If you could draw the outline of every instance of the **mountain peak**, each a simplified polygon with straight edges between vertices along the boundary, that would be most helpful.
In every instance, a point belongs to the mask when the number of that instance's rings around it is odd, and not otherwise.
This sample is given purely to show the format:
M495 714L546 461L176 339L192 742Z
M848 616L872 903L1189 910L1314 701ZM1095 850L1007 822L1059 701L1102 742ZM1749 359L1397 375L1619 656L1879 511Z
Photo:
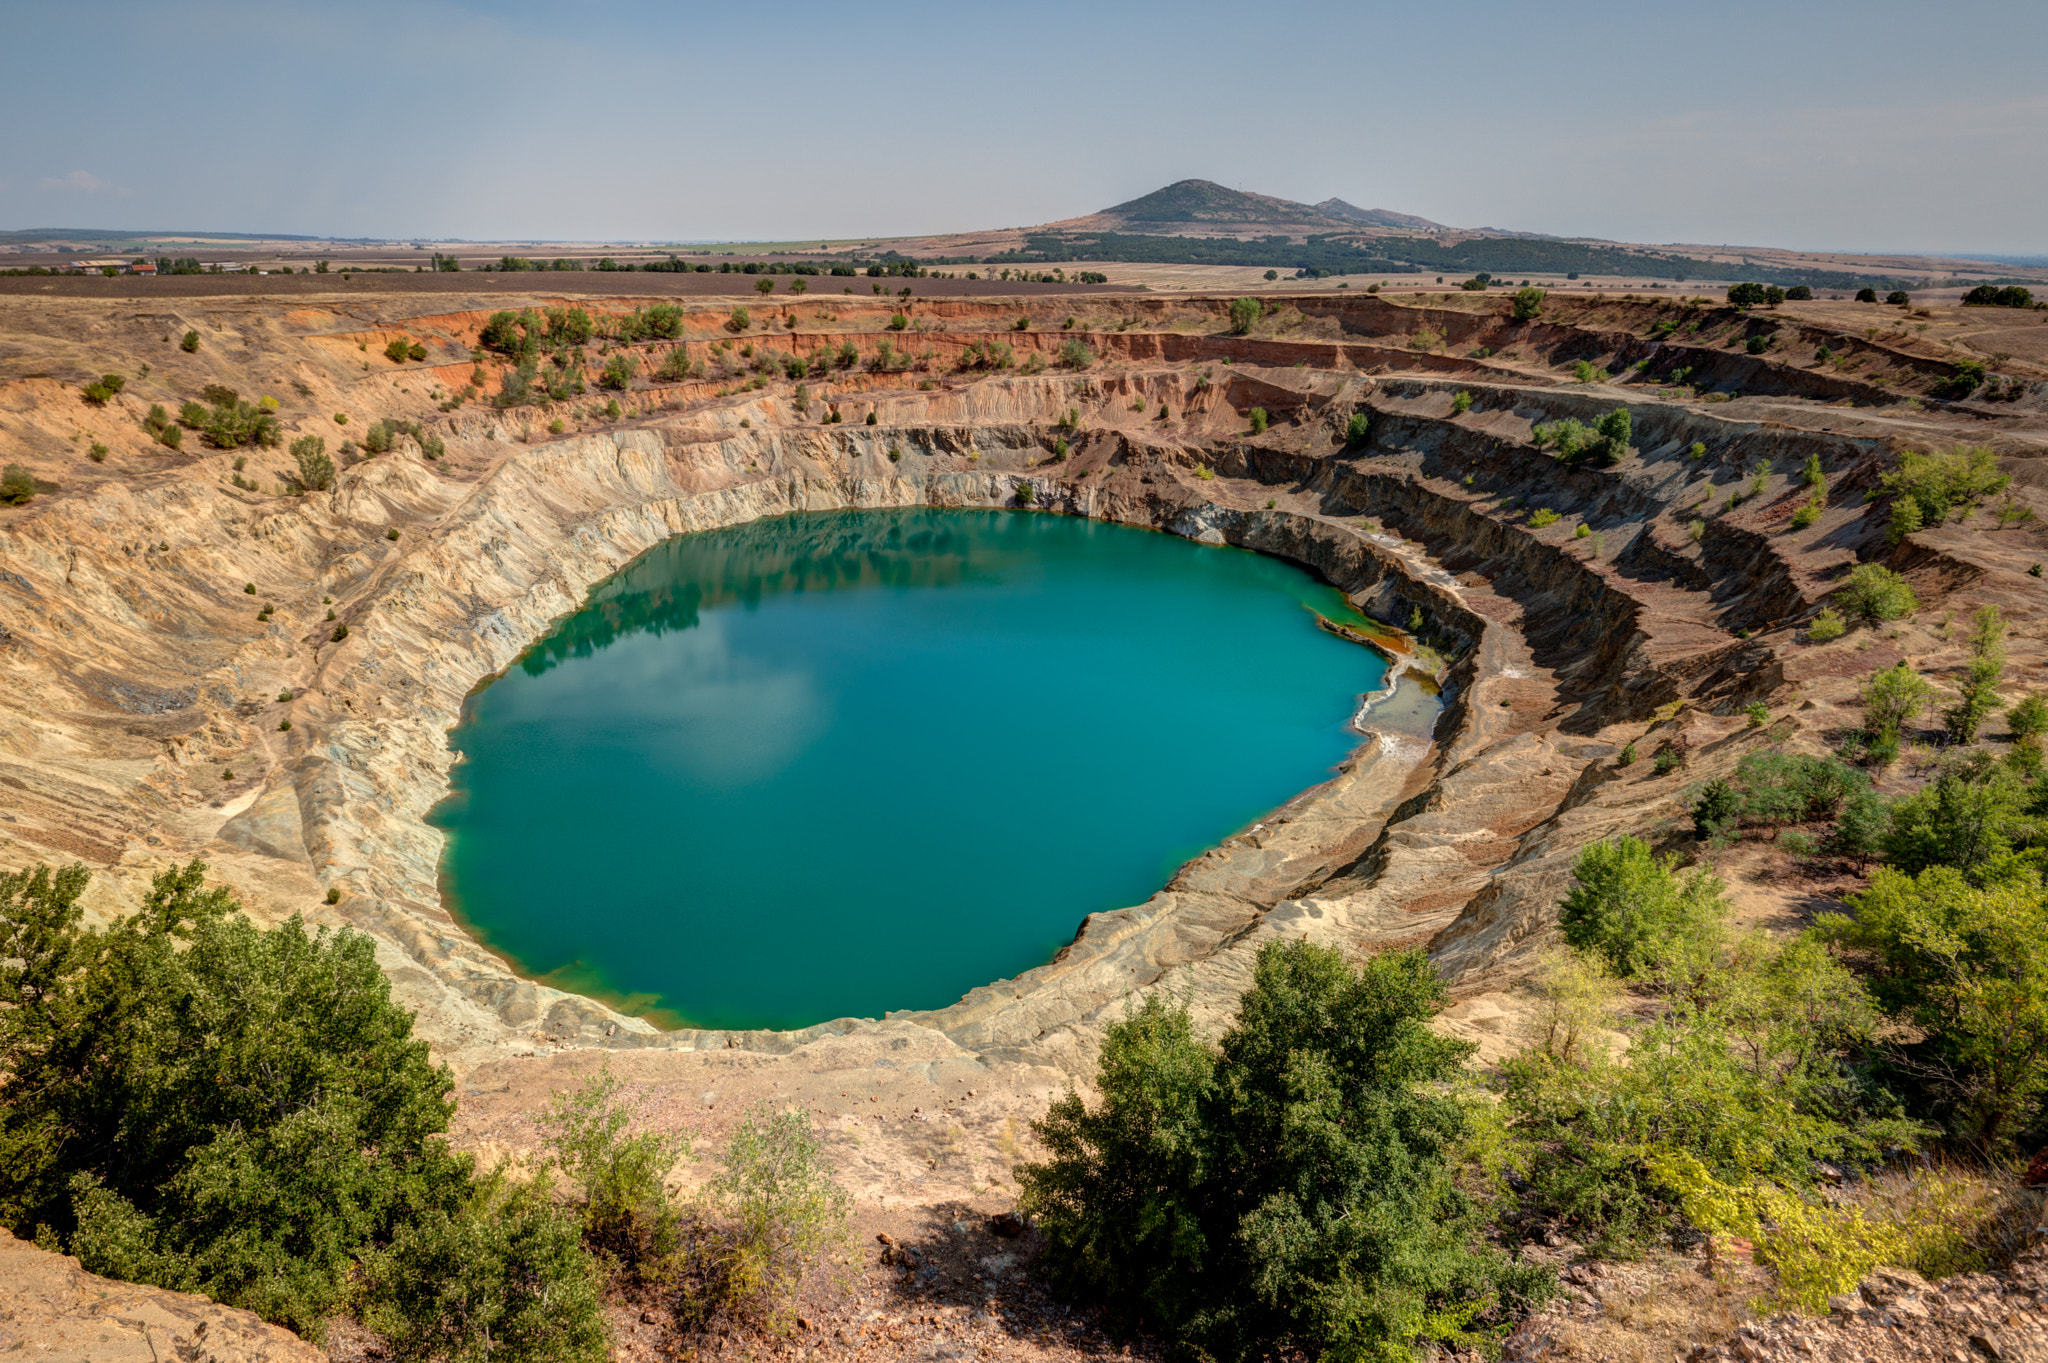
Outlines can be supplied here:
M1279 198L1233 190L1211 181L1190 178L1103 211L1132 221L1229 223L1296 222L1321 216L1309 206Z

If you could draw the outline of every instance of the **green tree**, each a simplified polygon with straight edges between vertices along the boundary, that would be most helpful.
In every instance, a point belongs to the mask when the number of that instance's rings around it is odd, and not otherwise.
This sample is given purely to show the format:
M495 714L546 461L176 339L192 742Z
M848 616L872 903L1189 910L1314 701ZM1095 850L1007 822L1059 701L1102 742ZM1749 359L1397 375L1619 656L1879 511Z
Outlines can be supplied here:
M1595 448L1599 457L1608 464L1618 462L1627 455L1632 434L1632 417L1627 408L1615 408L1601 417L1595 425L1598 442Z
M2044 823L2029 812L2029 788L2009 771L2001 770L1980 755L1974 758L1947 762L1927 786L1892 805L1890 824L1882 841L1887 862L1908 874L1943 865L1980 879L2015 873L2030 864L2038 875L2039 853L2015 855L2015 848L2046 842Z
M1335 951L1299 941L1262 947L1237 1021L1213 1052L1194 1038L1186 1007L1155 997L1108 1032L1098 1068L1102 1104L1092 1111L1071 1091L1035 1126L1049 1158L1018 1170L1023 1199L1047 1235L1046 1263L1057 1282L1216 1360L1246 1360L1281 1351L1356 1359L1407 1360L1428 1343L1478 1344L1511 1312L1546 1292L1546 1276L1481 1247L1475 1209L1452 1181L1448 1156L1467 1128L1465 1109L1443 1091L1470 1047L1435 1036L1426 1023L1445 995L1422 952L1383 953L1354 969Z
M1925 1030L1927 1041L1919 1053L1904 1056L1904 1066L1945 1093L1957 1131L1985 1147L1999 1149L2036 1120L2048 1089L2048 895L2037 876L2017 877L1981 887L1950 866L1932 866L1916 874L1880 868L1866 892L1849 897L1855 918L1833 917L1823 923L1830 936L1875 955L1874 989L1881 1001Z
M1972 656L1959 689L1958 701L1943 711L1944 724L1950 738L1961 745L1972 742L1985 719L2004 705L1997 689L2003 675L2005 660L2004 644L2005 622L1997 606L1987 605L1976 611L1972 640Z
M196 330L188 330L180 340L180 349L186 353L194 353L200 348L200 338Z
M764 297L773 292L776 283L772 277L763 277L757 279L753 287L756 292Z
M332 487L336 474L334 462L324 451L324 438L318 435L306 435L291 442L289 452L295 462L300 485L309 491L325 491Z
M1891 667L1877 671L1864 686L1861 696L1864 712L1863 731L1874 744L1895 749L1899 741L1901 730L1924 710L1932 693L1931 685L1902 660Z
M1247 335L1252 327L1263 315L1263 308L1258 300L1247 297L1237 297L1229 306L1230 333L1234 335Z
M1345 435L1346 444L1352 446L1362 445L1369 436L1370 418L1366 412L1353 412L1347 420Z
M1523 287L1517 291L1513 298L1511 313L1512 320L1516 322L1526 322L1539 318L1546 295L1543 290L1532 287Z

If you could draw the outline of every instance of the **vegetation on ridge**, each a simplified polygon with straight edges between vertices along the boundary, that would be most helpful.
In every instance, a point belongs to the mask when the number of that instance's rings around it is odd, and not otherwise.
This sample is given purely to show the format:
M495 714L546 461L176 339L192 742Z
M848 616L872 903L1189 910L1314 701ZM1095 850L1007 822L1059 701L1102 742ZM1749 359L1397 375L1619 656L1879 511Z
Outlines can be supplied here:
M759 1108L739 1124L707 1201L677 1205L662 1181L688 1145L634 1129L633 1109L609 1074L560 1099L547 1122L548 1156L539 1166L482 1176L444 1140L454 1107L449 1070L433 1064L376 963L371 939L349 931L309 930L297 916L268 931L250 924L226 889L205 887L201 861L158 874L136 912L103 929L83 928L79 899L91 878L82 866L0 874L0 1222L100 1274L196 1293L249 1309L318 1341L334 1315L357 1314L409 1358L599 1363L611 1355L599 1294L605 1276L622 1273L680 1286L683 1306L781 1319L805 1274L845 1250L845 1200L825 1172L805 1115ZM574 1182L575 1196L557 1195L557 1174Z

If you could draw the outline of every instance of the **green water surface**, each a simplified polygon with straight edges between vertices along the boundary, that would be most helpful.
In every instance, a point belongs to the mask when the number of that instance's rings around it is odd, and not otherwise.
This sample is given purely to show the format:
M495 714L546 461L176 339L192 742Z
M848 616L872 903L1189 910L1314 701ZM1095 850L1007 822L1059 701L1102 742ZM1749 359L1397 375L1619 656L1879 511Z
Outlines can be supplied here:
M1047 962L1088 913L1142 903L1185 860L1324 778L1358 741L1348 722L1385 673L1376 654L1317 629L1313 613L1357 621L1339 593L1296 567L1254 554L1097 521L1039 513L911 509L799 514L673 539L633 562L473 698L451 740L462 756L436 822L449 836L442 872L449 903L480 938L526 972L678 1025L779 1028L951 1003L969 989Z

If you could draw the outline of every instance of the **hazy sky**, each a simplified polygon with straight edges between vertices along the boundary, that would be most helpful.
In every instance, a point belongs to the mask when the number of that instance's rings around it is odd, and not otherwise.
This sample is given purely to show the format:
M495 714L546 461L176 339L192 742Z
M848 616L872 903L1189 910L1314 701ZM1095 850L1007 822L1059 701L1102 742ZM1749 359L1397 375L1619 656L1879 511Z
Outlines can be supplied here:
M702 240L881 235L1035 223L1092 211L1188 176L1308 201L1334 196L1444 221L1623 240L2048 254L2048 2L2027 0L1937 6L1927 0L1723 0L1711 5L1473 0L1455 3L894 4L483 3L285 0L126 4L72 2L14 7L0 18L0 225L204 229L391 237Z

